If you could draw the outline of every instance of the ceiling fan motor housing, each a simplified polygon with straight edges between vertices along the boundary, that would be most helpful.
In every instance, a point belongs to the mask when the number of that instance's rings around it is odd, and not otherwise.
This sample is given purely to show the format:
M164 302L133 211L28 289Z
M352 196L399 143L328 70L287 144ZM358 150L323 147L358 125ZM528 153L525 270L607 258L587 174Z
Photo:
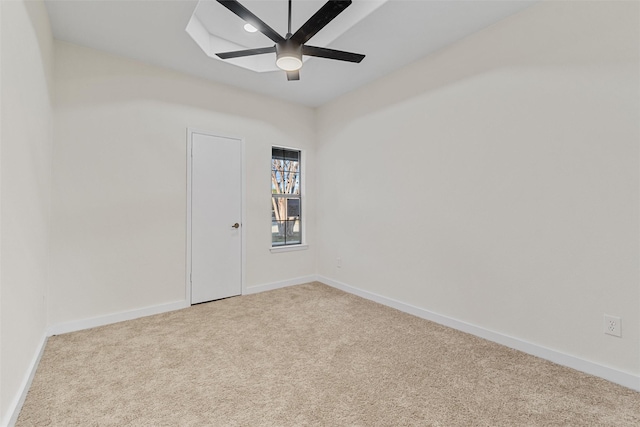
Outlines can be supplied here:
M276 63L279 68L288 71L294 71L300 69L302 66L302 45L288 38L276 44L276 56L277 58Z

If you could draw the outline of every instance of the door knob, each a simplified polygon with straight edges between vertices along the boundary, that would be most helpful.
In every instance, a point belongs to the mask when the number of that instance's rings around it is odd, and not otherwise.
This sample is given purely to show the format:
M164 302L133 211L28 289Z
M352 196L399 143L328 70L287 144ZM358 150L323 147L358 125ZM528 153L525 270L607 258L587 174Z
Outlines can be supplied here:
M240 225L238 224L240 223L234 223L236 224L232 225L232 228L238 229Z

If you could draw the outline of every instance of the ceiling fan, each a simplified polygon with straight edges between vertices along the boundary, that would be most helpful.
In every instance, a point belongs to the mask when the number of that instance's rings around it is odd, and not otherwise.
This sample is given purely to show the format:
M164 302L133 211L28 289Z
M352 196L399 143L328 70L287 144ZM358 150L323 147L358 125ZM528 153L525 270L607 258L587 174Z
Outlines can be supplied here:
M275 46L219 53L215 54L222 59L226 59L272 53L276 52L276 65L287 73L287 80L300 80L299 70L302 66L302 55L312 56L357 63L361 62L365 55L325 48L305 45L310 39L350 5L353 1L329 1L325 4L294 33L291 33L291 0L288 4L288 32L284 38L236 0L216 0L221 4L273 41Z

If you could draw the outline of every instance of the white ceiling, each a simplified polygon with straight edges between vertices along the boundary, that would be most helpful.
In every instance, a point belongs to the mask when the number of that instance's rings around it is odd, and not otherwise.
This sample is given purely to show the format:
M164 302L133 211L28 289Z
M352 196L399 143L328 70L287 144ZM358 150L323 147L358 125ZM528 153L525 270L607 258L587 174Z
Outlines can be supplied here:
M90 47L172 69L214 81L313 107L321 105L343 94L366 84L530 6L540 0L467 0L389 0L373 8L370 3L374 0L357 0L312 40L308 44L365 54L365 59L359 64L315 58L307 60L300 73L301 81L287 81L283 71L256 72L207 56L185 30L197 5L197 0L46 0L55 39ZM284 36L286 32L286 0L239 0L251 11ZM239 33L242 21L221 5L213 3L202 7L216 15L206 24L214 28L219 21L218 35L226 31L239 31L228 35L228 40L248 35ZM319 8L324 2L315 0L293 0L293 33L313 13L314 5ZM274 45L266 36L256 32L254 41L248 41L257 47ZM361 19L361 9L376 9ZM231 23L237 23L237 30L228 29Z

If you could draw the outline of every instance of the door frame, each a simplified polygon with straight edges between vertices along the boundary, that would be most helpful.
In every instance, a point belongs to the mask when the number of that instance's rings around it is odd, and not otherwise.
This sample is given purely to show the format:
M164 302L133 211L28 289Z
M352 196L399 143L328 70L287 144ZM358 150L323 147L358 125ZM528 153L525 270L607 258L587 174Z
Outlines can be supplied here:
M241 296L246 293L245 277L246 251L246 234L244 231L246 224L246 204L245 153L245 138L216 132L206 131L189 127L186 132L187 140L187 155L186 159L187 167L187 184L186 188L187 192L186 203L186 254L185 285L185 299L188 305L191 306L191 282L192 260L192 157L193 153L192 148L192 135L199 134L213 137L239 140L241 147L241 222L242 226L240 230L241 234Z

